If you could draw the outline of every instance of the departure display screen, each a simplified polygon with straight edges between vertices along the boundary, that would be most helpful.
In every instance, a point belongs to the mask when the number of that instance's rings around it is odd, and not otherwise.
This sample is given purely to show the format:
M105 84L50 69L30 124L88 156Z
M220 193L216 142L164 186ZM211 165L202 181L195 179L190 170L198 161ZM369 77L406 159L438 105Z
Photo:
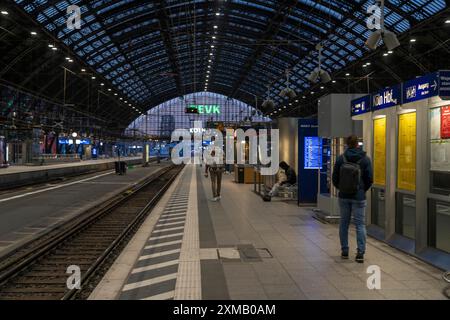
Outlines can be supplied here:
M304 169L322 169L322 138L318 137L304 137Z

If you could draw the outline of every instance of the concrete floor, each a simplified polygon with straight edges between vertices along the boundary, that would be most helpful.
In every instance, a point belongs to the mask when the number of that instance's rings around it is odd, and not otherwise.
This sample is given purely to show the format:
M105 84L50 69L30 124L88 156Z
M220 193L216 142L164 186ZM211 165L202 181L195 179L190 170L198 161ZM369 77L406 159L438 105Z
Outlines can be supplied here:
M233 183L231 174L224 177L221 202L210 202L210 181L203 176L200 168L188 166L172 188L161 202L158 210L151 215L148 222L131 244L132 248L124 252L91 297L93 299L178 299L185 298L210 300L215 299L271 299L446 299L441 292L446 284L441 278L441 271L374 239L368 238L366 260L365 264L358 264L352 259L345 261L341 260L337 225L324 224L314 219L310 208L300 208L293 203L279 201L268 203L252 192L252 186ZM381 290L368 290L367 283L369 266L378 266L381 271ZM172 210L184 200L183 195L188 195L188 202L181 206L182 213ZM351 250L356 250L355 235L352 229L350 237ZM163 232L164 237L155 242L155 232Z

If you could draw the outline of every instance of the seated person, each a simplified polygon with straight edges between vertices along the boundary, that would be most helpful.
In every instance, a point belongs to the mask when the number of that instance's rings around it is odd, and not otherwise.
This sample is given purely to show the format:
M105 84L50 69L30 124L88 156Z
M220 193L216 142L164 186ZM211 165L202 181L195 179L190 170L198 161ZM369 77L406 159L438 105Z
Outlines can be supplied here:
M297 183L297 177L295 172L286 162L282 161L279 165L280 168L284 170L286 176L286 180L277 182L272 188L272 190L266 196L264 200L270 201L270 198L277 195L278 191L281 186L286 187L292 186L293 185Z

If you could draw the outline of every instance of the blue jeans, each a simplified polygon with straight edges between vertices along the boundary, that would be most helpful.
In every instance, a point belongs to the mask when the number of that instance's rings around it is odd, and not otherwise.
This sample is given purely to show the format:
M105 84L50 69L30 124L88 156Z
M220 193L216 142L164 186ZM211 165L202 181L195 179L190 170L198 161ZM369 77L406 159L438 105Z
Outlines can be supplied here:
M347 252L349 251L348 236L348 232L352 215L356 226L357 246L358 252L364 254L366 247L366 236L365 215L366 201L359 201L351 199L346 199L340 198L339 203L341 216L340 223L340 228L339 232L342 251Z

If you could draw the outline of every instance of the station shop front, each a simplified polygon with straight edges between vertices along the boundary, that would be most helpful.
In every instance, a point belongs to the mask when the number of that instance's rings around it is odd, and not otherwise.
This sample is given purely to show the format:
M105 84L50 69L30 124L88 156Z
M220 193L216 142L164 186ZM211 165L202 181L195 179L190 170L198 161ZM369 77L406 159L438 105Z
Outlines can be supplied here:
M363 120L363 138L366 149L373 161L374 171L374 186L371 192L368 210L368 233L396 247L420 257L442 268L447 268L450 264L450 116L449 71L440 71L380 91L352 101L352 110L353 120Z

